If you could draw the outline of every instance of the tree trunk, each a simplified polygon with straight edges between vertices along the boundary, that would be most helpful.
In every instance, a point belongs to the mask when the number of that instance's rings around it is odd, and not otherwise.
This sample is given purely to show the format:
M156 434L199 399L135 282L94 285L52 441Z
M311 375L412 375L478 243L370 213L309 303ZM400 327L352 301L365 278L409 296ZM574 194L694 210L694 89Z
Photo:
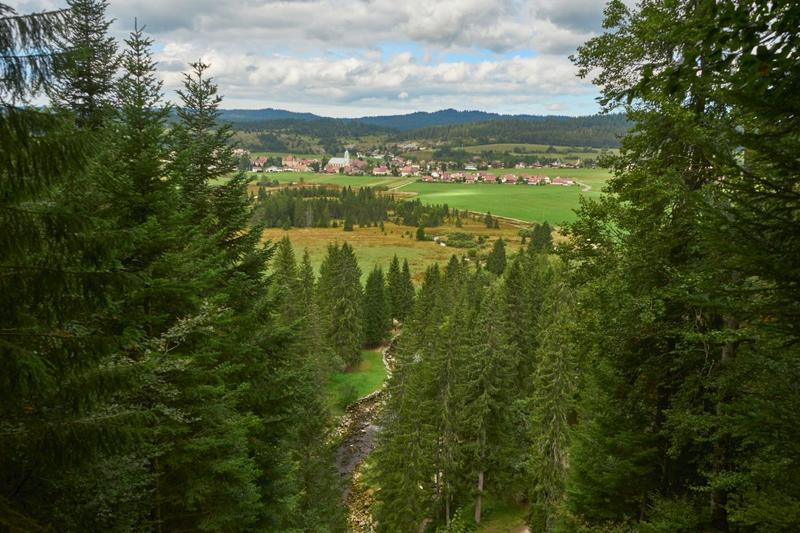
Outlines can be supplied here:
M445 496L445 502L446 522L446 526L449 527L450 523L450 499L448 491L446 491Z
M480 524L481 520L482 504L482 498L484 479L484 472L482 471L478 473L477 491L474 520L476 524Z

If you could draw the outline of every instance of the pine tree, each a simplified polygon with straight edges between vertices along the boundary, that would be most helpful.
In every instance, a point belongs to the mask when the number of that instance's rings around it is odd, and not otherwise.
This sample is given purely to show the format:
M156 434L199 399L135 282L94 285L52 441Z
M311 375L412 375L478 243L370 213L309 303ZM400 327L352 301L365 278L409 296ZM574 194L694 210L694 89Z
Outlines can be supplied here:
M411 276L409 264L407 259L404 259L402 268L400 285L401 289L401 293L398 317L399 320L404 320L409 317L413 309L415 300L415 290Z
M300 280L293 248L288 236L284 236L278 243L273 261L272 289L274 302L280 314L280 323L285 327L290 326L304 315L305 304L300 285Z
M394 254L386 277L387 291L387 296L390 318L394 319L401 320L403 295L402 279L398 257Z
M789 266L777 276L754 266L752 249L797 226L789 218L775 234L750 218L759 210L771 221L794 202L780 192L796 178L797 162L783 157L797 141L789 132L797 116L776 103L796 90L797 65L785 55L798 41L788 21L797 17L798 6L763 4L752 15L739 4L655 3L633 10L616 1L606 10L606 33L583 45L576 59L583 75L596 72L606 108L622 107L636 125L613 164L615 176L604 201L584 202L578 221L571 226L575 275L587 289L581 292L581 307L590 310L581 326L579 351L592 358L579 404L580 425L573 435L567 506L589 524L634 519L652 530L787 530L794 527L798 485L790 482L767 494L759 489L765 472L780 467L784 479L798 473L798 461L787 459L796 450L790 437L779 453L761 430L761 392L780 388L787 396L771 396L775 402L793 405L798 396L785 388L783 372L797 379L794 348L773 352L775 338L792 339L787 301L767 294L795 276ZM763 247L764 257L790 257L794 246L791 240L782 245ZM780 370L771 379L753 370L763 364ZM793 430L777 421L769 430L787 437ZM768 43L756 36L775 30Z
M508 490L507 477L514 459L508 452L509 444L514 442L509 437L514 424L509 412L516 392L513 381L517 354L508 338L509 329L501 289L493 284L486 292L481 307L481 311L470 329L468 351L469 355L464 362L464 377L460 393L463 402L459 424L460 439L464 442L465 452L463 464L474 484L475 503L474 510L474 520L476 524L481 524L483 499L487 484L501 490Z
M237 166L232 153L232 147L229 142L232 134L229 125L219 125L219 106L222 100L217 87L207 73L210 65L200 62L191 63L191 73L184 73L184 88L177 92L183 104L176 108L179 121L171 130L171 141L175 154L171 163L170 170L176 182L180 184L183 199L192 208L196 221L209 212L211 200L209 182L213 179L231 174ZM230 186L241 186L237 179Z
M62 45L65 51L60 69L59 82L51 93L54 101L72 111L75 115L80 127L90 130L96 130L101 127L111 113L116 71L119 65L116 42L108 33L112 21L105 16L108 5L107 0L68 0L71 22L70 31Z
M185 370L169 374L169 384L181 393L168 401L168 406L183 415L159 426L158 439L163 451L157 463L156 512L162 528L185 527L216 530L249 527L282 527L290 522L294 505L286 496L296 491L296 479L290 467L292 448L285 440L293 433L290 421L292 372L291 334L274 326L264 275L270 252L260 245L260 228L250 227L244 180L235 178L222 186L214 187L208 181L235 168L225 128L216 126L217 87L203 74L207 66L197 64L185 79L178 124L172 129L170 177L181 186L182 201L177 204L180 248L167 257L176 283L189 293L178 316L178 323L197 324L172 352L172 357L183 362ZM252 390L246 383L263 383L263 390Z
M503 239L499 237L493 244L492 250L486 260L486 269L498 276L502 275L506 266L506 262L505 243Z
M528 248L533 251L549 253L552 249L553 242L552 239L552 229L546 220L543 224L537 224L533 229L531 241Z
M532 503L530 523L533 528L544 531L551 531L556 526L556 516L562 508L567 483L569 446L570 422L574 415L577 386L578 368L573 339L576 333L570 329L574 325L570 311L570 298L569 289L557 281L548 290L542 311L537 338L536 368L532 377L533 385L533 394L530 402L532 410L529 423L531 446L528 466L531 482L530 494Z
M369 346L378 346L386 340L391 326L386 295L386 286L382 270L377 265L368 276L365 288L363 305L364 331L364 343Z
M360 362L363 337L362 305L363 293L360 281L361 272L352 248L345 242L341 247L334 245L329 246L328 253L321 267L319 289L320 310L326 318L326 335L334 352L347 368L355 368Z
M131 279L118 271L116 243L105 240L101 229L109 222L91 212L91 206L81 206L71 201L70 191L85 186L90 157L87 133L74 127L71 114L15 106L44 90L51 90L64 58L57 41L66 39L73 27L69 12L61 11L22 16L0 3L0 51L3 73L0 83L0 198L0 222L4 228L0 266L4 273L0 301L0 353L0 415L6 429L0 445L0 523L5 527L34 530L58 520L62 503L80 481L73 476L105 456L126 450L135 438L142 419L136 409L117 403L114 395L129 383L127 376L128 362L122 354L122 336L106 324L113 314L114 301L121 298Z

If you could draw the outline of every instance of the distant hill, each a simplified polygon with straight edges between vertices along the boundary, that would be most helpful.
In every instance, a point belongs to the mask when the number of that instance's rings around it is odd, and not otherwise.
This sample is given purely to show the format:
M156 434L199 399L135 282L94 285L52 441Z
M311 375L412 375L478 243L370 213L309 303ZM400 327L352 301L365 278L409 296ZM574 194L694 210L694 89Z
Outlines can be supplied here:
M418 112L402 115L374 116L363 117L356 119L360 122L403 131L415 130L428 127L483 122L491 120L506 120L510 119L540 121L549 118L544 116L528 115L506 115L481 111L460 111L453 109L447 109L434 112Z
M541 117L534 119L505 118L473 123L455 124L425 128L403 132L396 137L402 140L414 140L446 143L452 145L474 145L500 143L525 143L606 148L619 147L619 139L630 127L630 122L621 114L580 117Z
M315 120L323 117L310 113L301 113L278 109L267 108L254 110L246 109L227 109L221 110L221 120L235 124L287 119L300 120Z
M550 116L528 115L506 115L482 111L460 111L453 109L447 109L434 112L416 112L399 115L369 116L337 119L333 119L310 113L301 113L269 108L252 110L246 109L221 110L222 119L233 124L238 127L246 127L256 123L278 120L299 120L308 121L325 119L354 122L401 131L407 131L430 127L481 122L492 120L517 120L540 121L554 117Z
M365 138L378 139L382 142L425 141L436 144L465 145L500 143L530 143L603 148L618 147L620 136L630 127L624 115L601 115L582 117L524 115L505 115L480 111L462 111L447 109L434 112L417 112L408 114L337 119L319 116L311 113L299 113L276 109L233 109L220 111L222 120L231 123L240 133L236 139L250 150L315 152L339 153L344 146Z

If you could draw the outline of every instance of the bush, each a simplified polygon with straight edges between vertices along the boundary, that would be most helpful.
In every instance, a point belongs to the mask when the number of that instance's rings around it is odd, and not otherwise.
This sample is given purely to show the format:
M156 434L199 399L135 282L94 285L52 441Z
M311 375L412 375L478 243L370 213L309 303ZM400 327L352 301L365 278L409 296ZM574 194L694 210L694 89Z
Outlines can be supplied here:
M446 242L448 246L458 248L474 248L478 245L475 241L475 235L461 232L455 232L450 234L449 234Z

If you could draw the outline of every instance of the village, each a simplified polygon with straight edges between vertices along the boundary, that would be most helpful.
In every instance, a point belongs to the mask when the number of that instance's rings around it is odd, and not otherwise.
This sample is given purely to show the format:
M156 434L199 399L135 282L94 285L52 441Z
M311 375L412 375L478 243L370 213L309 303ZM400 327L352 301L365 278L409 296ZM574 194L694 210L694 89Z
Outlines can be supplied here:
M347 149L342 157L334 157L327 159L303 158L290 155L279 157L260 156L249 161L248 169L255 173L272 172L318 172L328 174L341 174L351 176L393 176L418 178L418 181L429 183L475 183L573 186L577 183L572 179L558 176L554 177L525 173L516 174L511 172L498 175L478 169L504 168L503 162L498 161L461 164L451 161L419 161L391 155L371 159L359 154L353 159ZM545 164L536 162L531 164L517 163L514 169L549 168L578 168L576 164L556 162ZM242 150L236 154L245 158L250 154Z

